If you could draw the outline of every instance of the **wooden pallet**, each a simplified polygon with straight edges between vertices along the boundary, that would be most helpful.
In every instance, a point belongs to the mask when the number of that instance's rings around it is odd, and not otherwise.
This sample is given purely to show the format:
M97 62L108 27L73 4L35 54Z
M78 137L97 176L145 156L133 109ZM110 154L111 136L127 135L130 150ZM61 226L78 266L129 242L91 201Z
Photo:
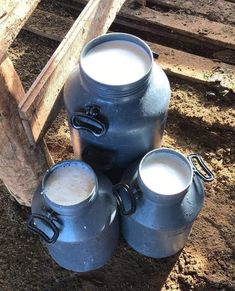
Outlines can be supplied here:
M4 55L11 44L21 29L24 24L32 13L36 7L40 0L36 0L32 1L12 1L0 2L0 36L0 63Z
M68 76L78 62L82 47L91 39L100 34L106 33L112 23L125 0L93 0L89 1L77 0L63 1L63 5L73 7L82 12L74 23L70 20L35 9L40 0L10 0L1 4L0 11L0 131L0 139L2 146L0 154L0 177L13 195L21 204L30 205L32 194L36 187L42 174L50 161L50 157L43 143L43 136L52 119L52 113L58 113L57 104L61 90ZM183 8L183 13L174 13L183 3L179 0L166 1L154 0L149 0L146 7L135 9L136 4L129 0L121 11L115 21L118 27L163 38L169 38L172 45L180 38L188 47L205 48L217 54L222 60L221 53L225 50L230 54L234 52L235 47L234 32L234 15L228 12L234 8L234 3L222 0L224 5L221 9L225 21L218 22L208 17L204 19L200 17L206 15L211 7L207 6L202 10L197 7L196 15L189 15L189 11L193 11L193 6ZM152 40L149 44L152 49L160 52L159 64L171 75L218 87L226 92L234 92L234 66L225 62L216 61L212 58L205 58L202 52L193 55L186 50L179 50L178 47L155 44ZM42 36L61 42L54 53L29 90L25 93L19 78L6 54L7 50L23 26L27 30ZM49 29L46 22L41 26L48 17L57 18L57 24ZM25 26L26 21L34 10L36 10ZM158 10L159 6L164 11ZM157 5L157 9L152 8Z
M154 52L155 51L159 53L159 58L157 61L169 75L178 77L199 83L204 83L210 86L215 86L221 90L228 90L235 91L235 67L231 65L222 62L209 59L164 46L156 44L152 42L147 42ZM25 25L24 29L44 37L60 42L64 37L67 29L69 29L73 24L73 20L59 16L55 14L36 9L29 21ZM122 23L122 29L124 25L127 29L133 26L132 25L131 21ZM48 21L53 24L48 27ZM138 27L140 31L142 28L141 24Z
M88 3L44 68L32 86L27 93L25 93L19 78L14 69L13 65L6 56L6 52L16 36L37 5L39 1L17 0L11 0L7 2L1 2L0 19L0 120L0 139L2 148L0 154L0 177L16 200L22 204L26 205L30 205L32 195L36 188L47 165L46 155L42 148L42 144L43 132L47 125L61 90L68 76L78 62L81 49L89 40L107 31L108 29L125 0L93 0Z
M160 41L163 38L172 40L171 45L182 40L185 46L189 46L191 49L193 44L195 48L194 54L199 49L208 49L213 52L223 51L225 49L230 49L234 50L235 32L234 26L210 20L212 11L214 13L215 8L211 8L211 12L205 12L207 18L196 15L190 15L179 8L180 4L174 5L176 11L161 12L157 10L151 9L148 7L144 7L136 9L134 5L135 1L126 1L126 3L119 13L114 22L120 23L123 22L128 23L133 26L140 26L147 32L155 37L155 42L158 36ZM61 5L80 11L88 1L84 0L59 0ZM225 10L229 8L232 15L235 15L235 5L230 3L232 7L226 7ZM152 0L147 2L154 3L159 1ZM163 5L159 6L155 5L159 10ZM174 0L168 0L168 2L174 3ZM163 8L167 8L165 4Z

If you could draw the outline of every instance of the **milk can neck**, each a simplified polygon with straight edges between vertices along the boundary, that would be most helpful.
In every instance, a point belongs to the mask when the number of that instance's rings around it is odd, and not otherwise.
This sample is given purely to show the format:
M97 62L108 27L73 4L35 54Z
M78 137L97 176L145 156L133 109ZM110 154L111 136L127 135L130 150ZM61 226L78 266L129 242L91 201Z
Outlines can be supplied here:
M156 201L158 203L169 205L183 201L182 200L188 191L193 179L193 172L192 167L187 158L180 153L171 149L167 148L161 148L159 149L155 149L146 154L142 159L139 165L138 170L138 178L139 186L149 199Z
M117 98L124 97L133 96L137 93L145 92L148 86L150 77L150 72L145 76L139 80L134 83L122 85L115 86L113 85L109 85L100 83L89 77L81 68L81 78L83 86L88 91L101 97Z
M97 189L95 189L91 196L90 196L85 200L77 204L73 205L66 206L57 204L50 200L48 198L45 194L44 197L44 199L46 203L46 204L49 208L50 209L56 213L63 215L70 216L77 215L75 216L80 216L86 213L91 206L96 200L98 196L98 193Z
M86 211L87 207L91 205L96 199L98 194L98 183L97 178L90 166L83 162L78 160L67 160L58 163L51 167L46 173L43 178L42 183L42 191L41 193L44 197L46 207L59 214L68 215L79 215Z
M164 195L153 191L146 186L138 173L137 181L140 189L143 194L143 198L146 199L150 200L160 205L169 206L176 204L180 204L184 198L187 192L187 190L186 190L183 192L173 195Z

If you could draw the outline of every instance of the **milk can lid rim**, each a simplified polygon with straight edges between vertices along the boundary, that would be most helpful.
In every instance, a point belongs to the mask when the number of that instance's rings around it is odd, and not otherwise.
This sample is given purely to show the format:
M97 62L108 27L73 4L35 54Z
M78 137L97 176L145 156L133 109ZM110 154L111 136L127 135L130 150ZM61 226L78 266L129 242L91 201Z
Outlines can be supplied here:
M137 41L139 45L140 46L146 51L150 59L150 66L148 70L146 71L146 75L144 76L140 79L131 83L120 84L120 85L106 83L102 83L97 80L93 79L96 83L105 85L111 87L122 87L127 85L131 85L137 83L147 75L149 75L152 69L153 63L153 55L151 50L149 46L145 41L138 37L134 35L126 33L118 32L111 32L113 33L109 33L98 36L89 41L84 47L81 53L80 58L80 63L82 71L90 78L92 78L86 72L83 67L83 61L87 53L93 48L98 45L103 43L104 41L103 40L109 41L120 40L131 41L131 39ZM127 39L121 39L121 37L129 38L129 40ZM96 43L96 42L100 40L100 42ZM96 44L93 47L92 44Z
M90 166L86 163L83 161L76 159L70 159L72 160L67 159L69 160L64 160L56 163L49 168L45 173L42 180L42 189L41 194L45 196L48 201L53 205L56 206L63 208L68 208L74 207L90 200L93 199L94 193L96 193L96 190L98 186L98 183L96 175L94 171L91 166ZM53 201L47 196L45 188L46 188L46 183L49 176L58 168L60 168L69 164L77 164L85 166L91 173L92 174L91 177L94 178L94 186L88 196L83 200L77 203L65 205L61 204L59 204Z
M170 148L162 147L163 148L154 149L146 154L142 159L140 163L139 164L138 171L141 181L148 190L154 194L157 195L164 197L174 197L182 194L185 193L192 183L194 172L191 164L187 158L181 153L175 150ZM152 191L154 190L149 188L143 180L142 177L141 172L142 174L142 168L144 163L148 157L154 154L158 154L159 152L159 154L174 155L174 157L181 159L181 161L185 162L185 165L187 165L190 172L189 178L188 179L188 183L185 183L185 187L180 191L178 191L174 193L163 193Z

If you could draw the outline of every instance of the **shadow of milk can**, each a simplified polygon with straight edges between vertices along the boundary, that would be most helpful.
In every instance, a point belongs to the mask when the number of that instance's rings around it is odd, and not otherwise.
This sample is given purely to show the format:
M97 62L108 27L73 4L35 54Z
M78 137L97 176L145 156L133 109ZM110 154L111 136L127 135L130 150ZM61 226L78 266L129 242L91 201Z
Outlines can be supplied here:
M213 180L214 176L206 166L199 155L193 154L186 157L176 151L166 148L162 148L151 151L144 156L142 160L128 169L124 175L122 182L114 186L113 191L117 199L122 217L122 230L124 237L130 246L138 252L144 255L155 258L163 258L173 255L182 249L186 244L192 225L202 208L204 199L204 192L203 181L208 182ZM199 164L205 173L204 175L195 165L195 160Z
M76 154L82 152L82 159L97 169L121 171L129 164L145 154L155 146L160 146L167 116L170 94L170 88L168 80L164 72L153 60L152 52L146 43L134 36L123 33L110 33L96 38L89 42L82 51L79 64L72 73L65 84L64 93L64 100L69 122L73 147Z

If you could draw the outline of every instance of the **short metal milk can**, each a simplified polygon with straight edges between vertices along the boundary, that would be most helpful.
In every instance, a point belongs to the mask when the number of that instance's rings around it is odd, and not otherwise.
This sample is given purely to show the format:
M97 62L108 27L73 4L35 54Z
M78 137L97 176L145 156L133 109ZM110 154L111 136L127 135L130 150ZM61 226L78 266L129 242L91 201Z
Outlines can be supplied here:
M153 60L152 52L147 44L137 37L123 33L112 33L95 38L89 42L82 51L79 64L72 73L65 84L64 93L64 101L68 116L73 147L76 154L82 154L82 159L97 169L105 170L124 169L131 162L142 156L154 147L160 147L167 116L170 94L170 88L168 80L164 72Z
M28 222L28 228L38 234L45 242L48 250L53 259L61 266L67 269L79 272L83 272L99 268L105 264L112 256L117 246L119 238L119 222L116 201L112 194L112 184L106 177L100 174L96 175L90 166L83 162L78 160L72 160L70 161L64 161L54 165L47 171L40 186L34 196L32 203L32 213Z
M118 202L122 216L122 230L124 237L130 246L141 254L155 258L161 258L170 256L181 250L185 245L193 223L202 208L204 199L204 192L203 181L207 182L211 181L215 178L209 169L208 169L200 156L196 154L192 154L186 157L174 150L165 148L152 150L144 156L142 160L132 167L128 169L123 178L122 183L115 186L113 190ZM199 165L203 172L199 170L197 165Z

